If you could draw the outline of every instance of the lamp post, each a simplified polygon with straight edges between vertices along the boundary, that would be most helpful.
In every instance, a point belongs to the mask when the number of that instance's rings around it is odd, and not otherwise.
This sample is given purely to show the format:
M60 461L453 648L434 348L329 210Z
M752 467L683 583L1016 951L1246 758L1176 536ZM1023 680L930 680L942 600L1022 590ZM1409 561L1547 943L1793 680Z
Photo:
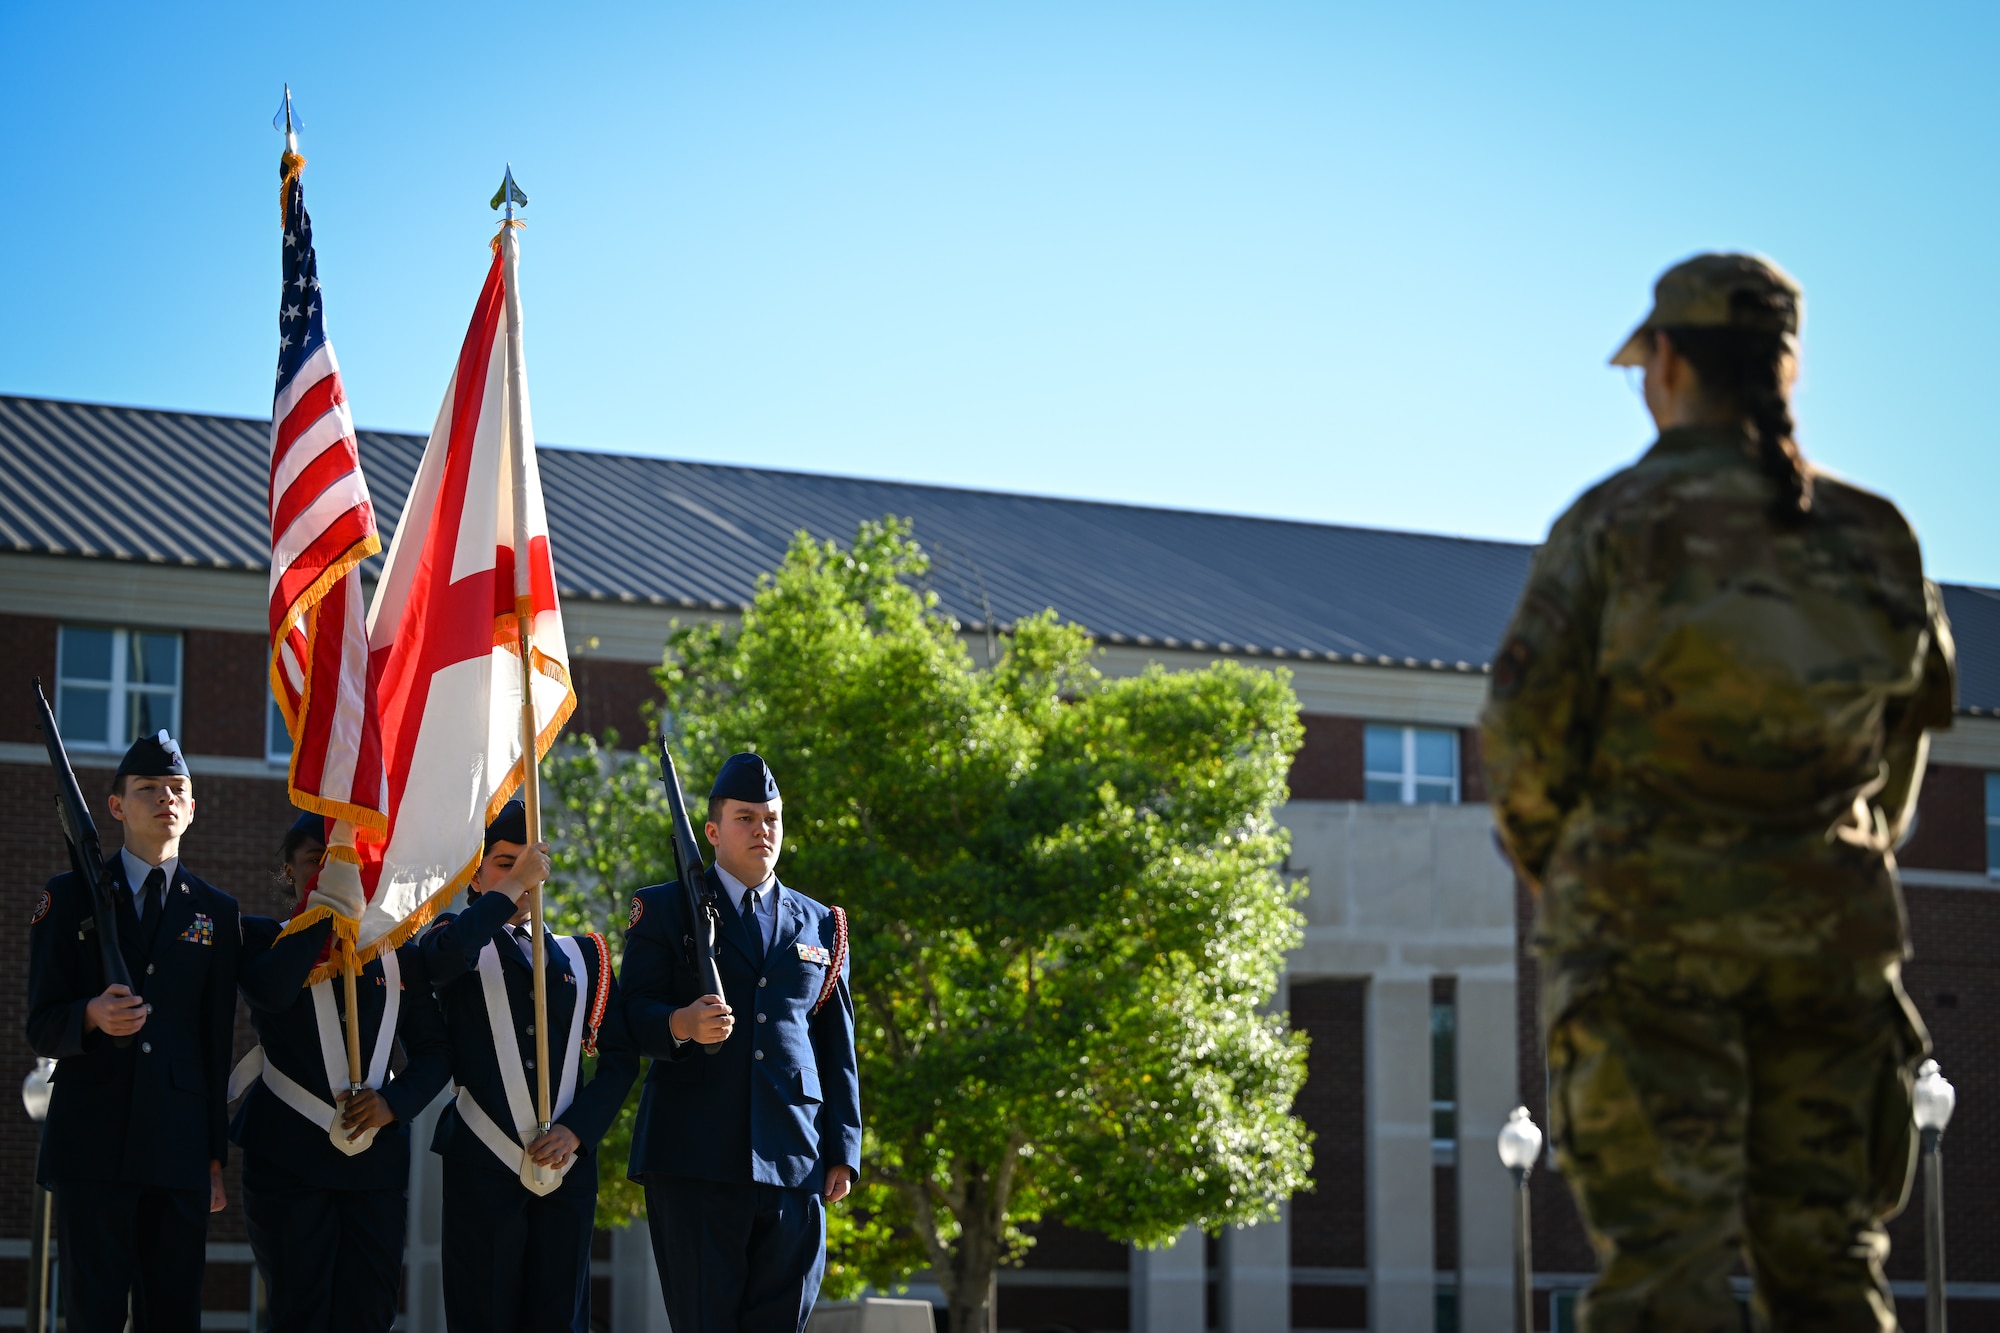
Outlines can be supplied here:
M1531 1260L1529 1178L1542 1147L1544 1137L1524 1105L1511 1112L1498 1137L1497 1148L1502 1163L1514 1176L1516 1184L1516 1207L1514 1245L1515 1333L1534 1333Z
M1945 1298L1945 1270L1942 1197L1941 1138L1956 1105L1953 1085L1943 1077L1935 1060L1927 1060L1920 1066L1914 1088L1914 1119L1920 1134L1925 1210L1926 1333L1945 1333L1947 1322Z
M48 1333L50 1328L49 1253L51 1222L50 1194L37 1183L31 1187L30 1255L27 1278L25 1326L29 1333ZM57 1061L42 1056L22 1083L22 1102L31 1119L39 1126L46 1118L52 1093L52 1078Z

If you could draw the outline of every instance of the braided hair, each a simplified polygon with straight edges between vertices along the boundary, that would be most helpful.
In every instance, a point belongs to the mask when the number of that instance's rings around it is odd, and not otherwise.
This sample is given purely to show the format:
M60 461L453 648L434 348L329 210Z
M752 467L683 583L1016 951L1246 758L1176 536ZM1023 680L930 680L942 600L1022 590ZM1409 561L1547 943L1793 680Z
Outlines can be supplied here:
M1794 362L1793 344L1789 334L1738 325L1721 327L1672 327L1663 329L1674 349L1692 365L1704 393L1718 405L1737 409L1755 433L1762 468L1779 489L1775 509L1780 518L1797 522L1812 514L1813 505L1813 471L1797 444L1789 400L1789 380ZM1739 291L1733 294L1732 305L1758 304L1758 293ZM1743 311L1753 322L1761 311Z

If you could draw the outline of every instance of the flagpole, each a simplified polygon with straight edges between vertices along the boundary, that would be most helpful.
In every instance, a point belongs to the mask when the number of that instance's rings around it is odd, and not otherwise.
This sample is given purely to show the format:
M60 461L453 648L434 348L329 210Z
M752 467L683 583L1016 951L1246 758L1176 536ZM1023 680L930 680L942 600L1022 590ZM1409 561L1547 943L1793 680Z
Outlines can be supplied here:
M506 212L501 228L508 348L507 418L513 491L515 606L521 675L522 792L529 845L543 841L538 781L538 732L532 695L533 610L530 579L526 423L523 408L525 375L518 276L518 243L513 212L517 191L509 167L501 189ZM547 972L543 891L539 882L530 891L538 1117L540 1134L546 1135L553 1126L547 1012Z

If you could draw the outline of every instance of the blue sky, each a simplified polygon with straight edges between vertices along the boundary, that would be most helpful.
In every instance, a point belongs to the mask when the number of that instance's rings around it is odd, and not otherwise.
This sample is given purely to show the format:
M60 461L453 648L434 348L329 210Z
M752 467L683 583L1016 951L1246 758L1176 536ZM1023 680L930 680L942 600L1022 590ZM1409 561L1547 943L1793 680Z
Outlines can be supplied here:
M1651 429L1627 381L1604 364L1667 262L1704 247L1758 248L1792 269L1809 293L1800 433L1809 455L1903 503L1939 577L2000 584L1994 408L1998 82L1989 75L2000 15L1992 6L1709 5L931 4L64 6L1 5L0 391L255 415L267 412L274 359L278 228L272 112L288 79L299 101L329 325L362 424L423 431L433 418L487 258L488 200L508 159L532 198L522 271L537 434L549 444L1532 540L1579 488L1643 449Z

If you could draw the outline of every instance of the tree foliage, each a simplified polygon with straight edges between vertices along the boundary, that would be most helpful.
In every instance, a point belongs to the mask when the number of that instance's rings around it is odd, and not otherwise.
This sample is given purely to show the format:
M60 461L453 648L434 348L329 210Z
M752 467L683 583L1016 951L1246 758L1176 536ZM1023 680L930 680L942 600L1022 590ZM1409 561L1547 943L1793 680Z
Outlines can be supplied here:
M786 796L785 882L849 912L866 1137L862 1184L852 1205L831 1210L828 1296L895 1283L928 1266L947 1290L956 1330L990 1328L991 1275L1029 1245L1028 1224L1045 1217L1150 1246L1194 1223L1210 1229L1264 1218L1308 1179L1308 1134L1289 1111L1304 1074L1303 1040L1265 1008L1300 928L1296 887L1279 876L1286 836L1272 819L1301 730L1287 675L1221 662L1199 671L1106 678L1094 667L1088 633L1047 613L1017 623L990 664L978 662L922 584L927 561L900 521L864 524L850 549L798 537L737 627L677 628L659 675L668 723L690 780L701 781L736 749L768 755ZM596 831L557 853L574 880L641 885L670 863L655 768L640 757L592 785L583 763L606 769L602 755L578 755L572 781L557 781L569 819Z

